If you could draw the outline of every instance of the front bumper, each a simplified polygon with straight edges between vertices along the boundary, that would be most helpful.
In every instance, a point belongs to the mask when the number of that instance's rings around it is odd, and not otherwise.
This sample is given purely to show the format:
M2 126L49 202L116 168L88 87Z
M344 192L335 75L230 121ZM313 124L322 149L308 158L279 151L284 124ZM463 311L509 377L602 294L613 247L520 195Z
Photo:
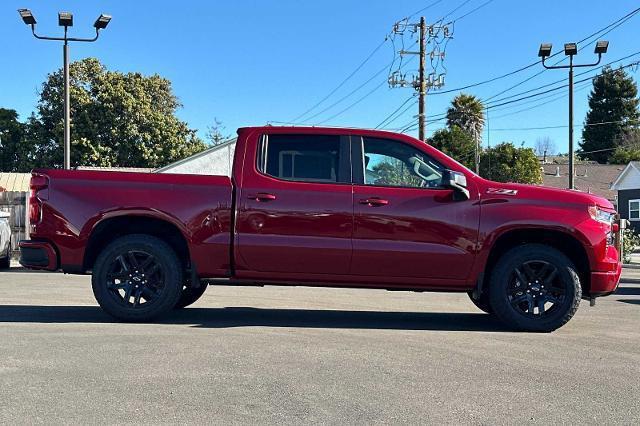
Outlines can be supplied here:
M39 269L53 271L58 270L58 257L54 247L49 243L40 241L24 240L19 242L20 254L20 264L25 267L31 269Z
M617 290L622 270L622 265L619 259L618 251L612 246L607 246L606 251L606 257L599 262L600 271L591 271L590 297L599 297L611 294Z

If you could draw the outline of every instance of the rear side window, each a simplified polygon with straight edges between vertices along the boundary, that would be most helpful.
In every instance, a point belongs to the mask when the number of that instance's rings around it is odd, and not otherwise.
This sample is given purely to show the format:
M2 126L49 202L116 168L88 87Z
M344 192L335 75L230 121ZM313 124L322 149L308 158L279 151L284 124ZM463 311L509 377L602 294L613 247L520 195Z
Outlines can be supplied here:
M346 181L341 170L341 151L340 136L328 135L288 135L267 135L263 137L258 153L258 168L260 172L280 179L297 181L334 183Z

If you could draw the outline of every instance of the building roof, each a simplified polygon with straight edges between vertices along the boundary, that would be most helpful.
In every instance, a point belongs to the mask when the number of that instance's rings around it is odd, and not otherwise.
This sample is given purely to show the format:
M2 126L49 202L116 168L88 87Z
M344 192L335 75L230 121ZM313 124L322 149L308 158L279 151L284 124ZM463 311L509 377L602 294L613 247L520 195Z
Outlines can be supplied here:
M30 190L29 186L31 175L31 173L12 173L0 172L0 193L5 191L10 192L14 191L23 192L27 192Z
M594 194L605 198L612 201L616 200L617 193L615 189L612 189L612 185L624 169L625 165L616 165L591 163L593 164L576 164L575 169L574 184L577 190ZM568 164L542 164L543 174L543 186L547 186L557 188L568 188Z

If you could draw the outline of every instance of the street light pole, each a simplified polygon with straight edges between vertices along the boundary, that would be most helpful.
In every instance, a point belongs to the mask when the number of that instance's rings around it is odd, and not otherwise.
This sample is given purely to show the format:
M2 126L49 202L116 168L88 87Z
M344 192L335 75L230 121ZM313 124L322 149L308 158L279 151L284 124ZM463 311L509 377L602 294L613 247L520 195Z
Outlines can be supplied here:
M64 139L63 143L64 155L64 169L70 169L71 165L70 157L70 104L69 49L69 42L94 42L98 39L101 29L105 29L109 23L111 19L110 15L101 14L97 19L93 25L96 32L95 37L91 38L74 38L68 37L68 27L73 26L73 15L68 12L59 12L58 17L59 26L64 27L64 37L51 37L38 35L35 30L36 20L32 13L29 9L19 9L18 11L24 23L30 26L34 37L42 40L63 41L63 71L64 91L63 95L64 125Z
M67 30L65 26L65 40L63 46L63 69L64 91L64 169L67 170L71 168L70 151L70 104L69 71L69 65L68 44L66 37Z
M558 65L548 66L545 62L551 55L552 45L548 43L544 43L540 45L538 56L541 57L542 65L547 69L569 69L569 113L568 111L569 125L569 189L575 189L574 180L575 173L574 170L574 149L573 102L573 88L574 75L573 71L574 67L590 67L598 65L601 61L602 54L607 52L609 41L598 41L594 51L598 56L597 62L586 64L574 64L573 57L578 53L577 43L565 43L564 50L565 55L569 56L569 65Z

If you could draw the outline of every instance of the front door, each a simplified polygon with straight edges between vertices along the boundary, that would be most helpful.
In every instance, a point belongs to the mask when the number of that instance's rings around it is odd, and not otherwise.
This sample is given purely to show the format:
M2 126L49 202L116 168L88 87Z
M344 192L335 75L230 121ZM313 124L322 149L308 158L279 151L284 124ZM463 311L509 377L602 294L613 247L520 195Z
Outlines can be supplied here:
M476 200L455 200L453 190L440 187L443 167L416 146L400 141L364 137L360 139L360 149L354 149L354 157L359 156L363 173L358 173L360 182L354 186L354 252L351 270L353 274L377 277L381 280L391 278L423 278L432 284L441 281L446 287L448 279L454 287L455 281L467 278L474 260L479 218L479 207Z
M237 268L239 276L255 277L257 273L281 273L264 276L276 279L317 279L322 282L322 275L349 274L352 251L353 212L349 140L339 135L295 134L270 133L261 136L259 142L247 146L258 146L256 153L246 152L244 164L243 181L237 196Z

